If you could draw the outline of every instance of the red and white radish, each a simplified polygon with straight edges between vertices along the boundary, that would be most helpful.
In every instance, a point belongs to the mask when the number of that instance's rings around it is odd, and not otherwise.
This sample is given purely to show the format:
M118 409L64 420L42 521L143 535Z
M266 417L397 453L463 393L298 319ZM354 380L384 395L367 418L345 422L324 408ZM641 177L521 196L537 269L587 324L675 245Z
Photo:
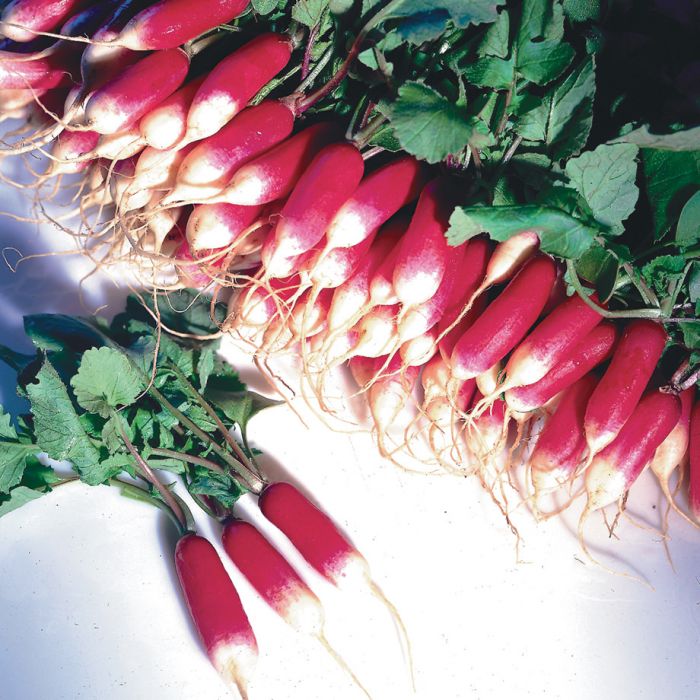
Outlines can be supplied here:
M688 495L691 511L697 520L700 520L700 402L696 402L693 406L690 423L689 458L689 478Z
M4 8L0 16L1 28L3 35L17 42L27 42L36 38L38 33L53 31L74 12L86 4L86 0L11 0Z
M187 222L186 235L192 251L223 248L234 242L256 222L262 220L264 207L245 207L221 203L196 205Z

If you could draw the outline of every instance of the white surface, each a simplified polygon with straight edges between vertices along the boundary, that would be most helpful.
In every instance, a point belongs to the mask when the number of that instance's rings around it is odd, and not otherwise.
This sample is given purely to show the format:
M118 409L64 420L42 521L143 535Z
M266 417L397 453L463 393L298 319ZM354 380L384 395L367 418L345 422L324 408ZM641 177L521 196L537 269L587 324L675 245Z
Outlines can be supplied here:
M634 580L609 574L584 559L569 525L555 519L536 527L524 512L519 520L524 541L518 564L514 539L499 513L473 480L410 475L379 459L368 434L334 435L312 418L307 429L287 407L261 413L251 424L251 436L265 453L263 462L275 475L296 480L339 522L370 562L376 579L401 611L413 642L420 698L434 700L541 698L640 700L695 700L700 694L700 534L672 515L669 546L677 571L670 568L657 532L642 530L623 520L608 550L628 563L601 555L607 563L625 571L630 563L656 587L653 591ZM198 646L178 592L171 562L172 533L167 522L150 507L124 499L111 489L70 485L0 520L0 696L5 700L58 700L79 698L113 700L225 700L229 695ZM292 633L232 571L258 635L262 656L250 693L251 700L354 700L362 697L317 642ZM380 605L368 597L339 595L304 569L328 609L328 635L378 700L410 698L393 626ZM123 294L108 281L93 278L83 289L83 307L76 294L81 265L70 257L26 261L14 275L4 267L0 271L0 339L18 349L29 348L21 333L21 314L42 311L90 312L111 298L116 312ZM27 254L57 248L64 234L6 221L0 222L1 243ZM652 480L647 474L630 499L630 511L657 527L662 504ZM16 409L12 373L0 367L0 403ZM28 211L7 188L1 188L0 210ZM586 530L599 536L603 529L597 517Z

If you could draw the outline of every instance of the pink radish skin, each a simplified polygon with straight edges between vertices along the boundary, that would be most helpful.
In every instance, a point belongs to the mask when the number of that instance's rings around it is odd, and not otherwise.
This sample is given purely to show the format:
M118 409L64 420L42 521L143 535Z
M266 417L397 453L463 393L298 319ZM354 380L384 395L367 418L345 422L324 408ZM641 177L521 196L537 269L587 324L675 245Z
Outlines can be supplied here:
M254 672L258 656L258 648L254 633L236 590L213 546L205 539L193 534L187 534L178 541L175 552L175 565L185 599L195 626L212 664L227 682L236 684L245 699L249 680Z
M5 6L1 16L3 24L1 28L3 35L17 42L27 42L37 38L37 32L50 32L55 29L72 14L85 4L87 0L14 0ZM9 26L14 24L19 26Z
M273 271L266 268L265 263L274 253L277 244L275 232L276 228L272 226L268 235L266 238L261 250L261 258L263 265L265 279L271 279L289 276L298 272L304 268L317 253L316 249L305 252L298 255L293 255L286 257L277 256L276 269Z
M67 65L65 52L58 52L31 60L27 60L24 56L18 60L16 54L0 50L0 89L23 89L46 90L70 84L71 80L70 64Z
M184 81L189 68L189 58L185 52L180 49L154 52L127 68L115 78L93 93L86 105L85 114L88 125L94 130L103 134L113 134L128 128L148 112L173 93Z
M532 478L536 491L545 490L557 485L562 484L571 479L580 465L587 446L583 426L583 420L588 402L597 382L595 375L588 374L564 391L561 400L541 431L529 461L529 465L532 471Z
M239 236L263 216L264 207L242 207L223 203L209 205L205 204L195 206L187 222L186 236L193 251L223 248L228 246L237 240Z
M341 135L337 126L330 123L321 123L307 128L285 140L262 155L247 163L234 174L230 182L216 200L243 205L263 204L287 197L319 150Z
M187 127L187 115L194 96L204 81L204 76L189 82L171 95L144 116L139 123L139 127L141 134L148 145L159 150L164 150L174 147L184 139Z
M527 263L500 294L475 321L457 342L451 356L451 364L454 377L463 380L478 376L500 360L518 344L538 317L547 299L556 275L556 267L552 259L544 255L538 255Z
M414 157L406 156L390 162L365 176L353 195L342 205L331 221L326 232L326 239L329 248L355 246L386 222L399 210L416 199L424 183L424 168Z
M194 4L189 0L161 0L140 12L129 22L115 39L116 43L137 51L172 49L182 45L204 33L222 24L226 24L242 13L248 5L248 0L199 0Z
M298 274L290 277L271 280L269 284L270 291L261 285L244 290L238 298L234 293L235 300L232 306L238 322L246 326L263 327L279 312L279 304L283 304L295 294L299 287L300 281Z
M382 370L380 378L369 387L368 400L372 416L377 430L377 434L380 450L385 453L387 452L384 446L385 438L403 410L410 401L412 392L419 375L420 367L402 367L400 359L396 355L386 369ZM384 364L385 358L377 358ZM377 370L382 366L378 363Z
M405 306L415 306L429 300L436 292L444 275L448 262L449 247L445 237L454 203L454 193L446 180L438 178L428 183L422 191L410 224L401 241L393 273L393 287L399 301Z
M690 507L692 512L696 519L700 520L700 402L696 402L693 406L691 414L690 425L689 454L689 481L688 494Z
M513 352L505 368L506 378L502 391L508 388L533 384L543 378L551 369L565 360L575 346L603 320L602 316L588 305L577 293L552 310L535 328Z
M84 171L89 165L91 160L82 156L92 153L97 145L100 136L97 132L89 131L72 131L65 128L53 143L52 155L55 160L50 161L48 176L53 176L61 174L74 174Z
M311 281L316 289L335 289L348 280L360 264L370 248L376 235L376 230L359 243L350 247L334 248L324 254L323 251L312 258L306 267Z
M638 320L628 324L616 348L609 366L591 398L585 417L584 426L591 455L598 453L613 441L632 414L648 383L665 347L667 336L661 324L645 320Z
M356 317L359 311L364 309L368 304L370 295L369 291L370 281L376 270L395 246L403 231L402 227L396 228L390 223L384 227L367 252L350 278L335 290L328 317L329 331L336 331L344 327Z
M290 40L283 35L268 33L259 36L236 50L221 61L209 72L194 96L188 112L185 139L191 141L202 139L214 134L240 112L255 95L286 66L290 58L292 49Z
M271 148L280 144L291 134L294 124L294 116L289 108L277 101L270 100L244 110L216 134L198 143L183 163L178 174L178 184L167 200L175 201L193 198L206 198L221 194L235 172L244 164L259 157ZM251 206L263 202L251 202Z
M323 634L324 616L320 601L295 570L270 542L250 523L240 520L229 520L224 527L222 538L224 549L236 567L251 584L266 603L286 622L296 630L310 635L319 636Z
M648 394L637 403L631 415L611 442L594 457L585 474L585 486L587 494L587 503L581 517L579 528L590 513L619 501L652 459L656 450L676 425L681 415L681 401L675 396L655 391ZM595 400L598 391L594 391L588 406Z
M466 444L469 450L485 468L500 449L505 445L506 433L506 409L505 402L497 398L486 410L470 422L465 435ZM473 394L472 407L477 404L485 397L477 391Z
M505 399L510 409L519 413L526 413L544 406L560 392L564 390L592 369L608 359L612 354L618 335L615 325L605 320L590 332L569 352L568 357L551 369L542 379L531 385L509 389L505 393Z
M309 289L303 293L295 305L288 325L296 339L306 339L318 333L324 326L332 295L332 289L324 289L312 299Z
M364 168L364 161L358 149L349 143L328 145L319 152L301 176L283 207L275 232L275 245L268 252L270 257L262 257L266 273L276 276L276 263L279 258L287 258L307 252L320 242L328 225L340 207L352 194L361 180Z

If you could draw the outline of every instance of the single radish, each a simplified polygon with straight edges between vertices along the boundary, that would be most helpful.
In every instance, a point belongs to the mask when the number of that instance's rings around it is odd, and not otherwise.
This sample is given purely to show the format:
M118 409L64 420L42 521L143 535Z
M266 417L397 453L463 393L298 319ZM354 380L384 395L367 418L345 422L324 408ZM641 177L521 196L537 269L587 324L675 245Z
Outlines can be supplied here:
M102 158L110 161L123 159L132 157L142 151L146 144L139 131L138 127L135 125L131 127L113 134L107 134L101 135L94 152L95 157Z
M454 207L454 191L445 178L437 178L426 185L422 191L410 224L401 241L393 273L393 287L399 301L406 306L414 306L428 301L436 292L444 275L447 265L449 248L445 236L449 223L449 218Z
M604 321L591 331L571 350L566 358L550 370L544 377L534 384L510 389L505 392L505 399L510 409L519 413L526 413L542 407L556 395L582 377L592 369L605 361L611 356L618 337L616 326L612 322Z
M148 145L159 150L170 149L183 140L187 126L187 115L194 96L204 80L203 76L190 81L171 95L150 111L140 120L139 127L141 134Z
M86 0L13 0L5 5L0 16L2 33L7 37L18 42L27 42L35 39L40 32L50 32L55 29L72 14L86 4Z
M352 194L361 180L364 168L364 161L358 149L350 143L329 144L319 152L302 174L281 210L275 233L274 245L267 252L270 257L262 257L266 274L276 275L276 261L280 258L287 258L307 252L320 242L328 225L340 207Z
M243 697L247 698L247 685L254 672L258 656L258 649L255 636L238 594L215 549L205 538L192 534L187 534L178 541L175 552L175 565L185 599L195 626L212 664L227 682L235 683Z
M140 12L130 20L113 42L139 52L140 51L172 49L182 45L204 33L232 20L241 14L248 5L248 0L199 0L195 5L189 0L160 0Z
M681 415L675 427L657 449L649 466L658 479L664 494L669 504L681 517L688 519L686 515L678 508L671 492L669 483L673 472L681 465L688 451L690 439L690 420L695 392L694 386L680 393L679 397L681 402Z
M93 93L86 104L85 113L87 124L95 131L105 134L113 134L128 128L144 115L173 93L184 81L189 68L189 57L182 49L171 49L163 51L156 51L128 67L116 77Z
M393 285L393 276L396 263L401 246L401 238L405 233L408 227L408 222L403 222L397 226L397 230L402 234L396 241L394 246L387 254L375 271L370 280L369 287L369 307L380 305L397 304L399 301Z
M72 67L70 62L67 62L65 52L57 52L28 61L24 56L18 58L17 54L3 51L0 54L0 89L22 89L47 90L71 84L72 80L71 71Z
M591 513L621 500L627 491L652 459L656 450L676 425L681 415L681 403L678 397L654 391L645 396L637 403L628 419L610 443L595 455L585 474L585 485L587 496L587 502L579 521L579 532L582 543L583 525ZM594 401L598 392L594 390L588 406Z
M499 295L474 322L458 341L452 352L451 361L452 370L455 377L462 380L477 376L491 367L500 360L518 344L538 317L546 301L556 275L556 267L550 256L538 255L527 263Z
M469 422L465 434L466 445L472 455L476 457L482 471L488 468L497 470L495 458L505 445L507 434L507 416L505 402L497 398L485 411ZM471 405L476 406L484 397L477 390L473 396Z
M246 205L262 204L287 197L317 153L326 145L339 138L340 132L336 125L326 121L309 127L292 136L262 155L247 163L234 174L230 182L217 199L237 204Z
M291 41L284 35L268 33L260 35L228 55L209 71L193 98L187 115L186 134L184 138L188 141L200 140L217 132L248 104L258 91L278 74L287 64L290 58L292 49Z
M277 242L275 232L276 226L271 226L269 234L266 238L261 250L262 269L264 274L264 279L271 279L290 276L301 271L304 267L317 253L316 248L297 255L283 256L277 256L274 270L267 269L265 265L265 261L270 259L276 250Z
M320 601L297 572L277 549L251 524L243 520L229 519L224 526L222 537L224 549L236 567L250 583L264 601L288 624L297 631L317 638L340 666L346 671L357 685L370 697L359 680L335 650L329 645L324 632L324 613Z
M587 446L583 426L583 421L587 405L598 380L593 374L587 374L564 391L561 399L552 415L548 419L539 435L529 460L531 476L536 493L564 483L572 479L581 463Z
M487 397L499 393L498 388L501 381L501 377L503 370L503 362L499 361L491 367L477 376L475 379L476 385L483 396Z
M358 311L365 309L369 301L370 296L369 289L370 282L376 270L394 247L403 231L403 227L395 227L391 222L384 226L350 278L335 290L328 316L328 323L329 331L334 332L351 325L358 319Z
M434 327L424 333L402 344L399 349L399 354L404 365L420 367L430 360L438 351L437 338L438 336L437 329Z
M357 341L351 353L372 357L379 357L390 353L398 349L397 320L399 309L399 305L384 305L375 307L359 320L353 329L357 334Z
M689 456L689 476L688 497L691 510L696 519L700 520L700 402L696 402L693 406L690 423Z
M296 302L288 323L289 328L296 339L306 339L318 333L324 327L333 291L329 288L320 290L319 294L311 294L311 290L306 290Z
M391 218L400 209L415 200L424 184L425 174L423 165L410 155L393 160L364 177L354 193L335 214L326 231L327 244L329 248L348 247L356 245Z
M603 320L602 316L589 305L576 293L550 312L512 353L505 368L506 379L498 389L502 392L513 387L533 384L541 379L551 370L565 359L581 340Z
M58 136L54 142L51 152L52 157L46 176L49 177L61 174L70 174L82 172L89 166L91 159L83 157L92 154L101 136L96 132L87 130L83 131L73 131L65 129Z
M627 326L615 350L609 366L592 395L585 417L584 426L591 456L599 452L613 441L632 414L643 393L662 354L668 337L661 324L646 320L635 320Z
M267 100L256 106L245 109L217 133L197 144L184 161L178 173L178 183L167 200L175 201L193 198L205 199L220 194L239 168L250 160L257 158L273 147L281 143L291 134L294 124L294 115L288 107L276 100ZM260 204L251 201L250 205Z
M316 289L335 289L348 280L358 267L370 248L376 235L376 230L359 243L350 247L334 248L327 252L322 251L316 255L304 266L310 281Z
M132 192L144 189L156 189L166 192L174 185L179 168L184 159L194 146L192 143L180 149L171 149L163 151L148 146L141 151L136 163L132 185Z
M284 308L286 301L296 293L299 287L300 281L298 274L287 278L272 279L269 283L269 288L263 285L258 285L245 289L243 293L234 297L234 303L230 304L229 317L227 321L227 327L235 320L237 325L262 328Z
M263 216L264 208L259 206L245 207L222 203L218 204L204 204L195 206L193 211L187 222L186 236L192 250L214 249L227 247L235 241Z

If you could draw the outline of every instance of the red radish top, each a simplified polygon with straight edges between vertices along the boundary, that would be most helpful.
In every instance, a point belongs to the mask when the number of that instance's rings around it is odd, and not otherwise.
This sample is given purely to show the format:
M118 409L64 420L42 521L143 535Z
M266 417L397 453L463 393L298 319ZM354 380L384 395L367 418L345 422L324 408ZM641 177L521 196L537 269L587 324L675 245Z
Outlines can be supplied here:
M158 50L175 48L222 24L228 23L243 12L248 4L248 0L197 0L196 4L188 0L161 0L137 14L125 27L114 42L135 50Z
M245 679L251 675L257 659L258 650L255 636L238 594L215 549L205 538L192 534L187 534L178 541L175 552L175 565L187 605L196 628L210 658L218 671L234 680Z
M700 402L696 402L693 407L690 420L689 467L689 501L691 509L696 518L700 520Z
M111 134L126 129L170 95L183 83L189 69L189 56L179 48L165 51L156 51L128 67L115 78L93 93L85 108L86 121L98 133Z
M312 634L318 634L322 627L322 616L320 604L317 598L295 570L278 550L250 523L240 520L230 520L225 525L222 537L224 547L231 560L269 606L296 629L300 629Z
M14 0L7 4L2 12L1 19L7 24L2 27L2 31L5 36L19 42L27 42L36 38L36 32L49 32L55 29L70 15L87 3L87 0ZM16 27L10 26L11 24L20 25Z
M343 536L328 516L316 507L291 484L283 482L277 482L266 487L260 495L259 506L265 517L286 535L308 563L329 581L337 585L358 575L365 579L368 575L368 568L364 559L357 551Z
M589 446L594 453L598 452L612 441L632 414L649 381L665 347L667 336L661 324L646 320L636 320L628 325L616 348L610 364L591 397L585 416L585 428Z

